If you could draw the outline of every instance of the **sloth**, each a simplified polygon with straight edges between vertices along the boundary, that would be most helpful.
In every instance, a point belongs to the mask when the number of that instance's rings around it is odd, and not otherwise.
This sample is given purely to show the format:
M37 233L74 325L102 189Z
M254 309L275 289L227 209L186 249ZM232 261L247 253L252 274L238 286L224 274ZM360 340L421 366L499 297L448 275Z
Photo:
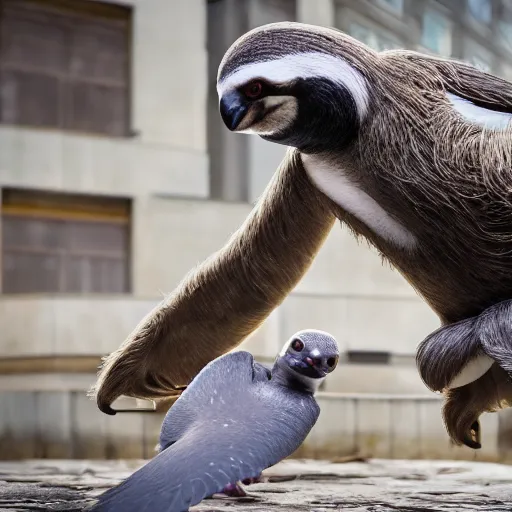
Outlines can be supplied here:
M377 52L338 30L287 22L267 25L248 32L233 44L220 63L217 85L220 113L228 130L255 134L266 140L289 147L285 157L251 214L223 247L185 277L177 289L141 322L120 348L105 358L93 394L101 411L112 414L111 402L121 395L156 399L179 394L207 363L239 345L282 302L306 272L336 220L347 226L356 236L369 242L410 284L439 317L440 327L419 344L416 361L419 373L428 388L444 394L443 418L449 435L456 444L481 448L479 415L512 405L512 84L461 62L403 50Z

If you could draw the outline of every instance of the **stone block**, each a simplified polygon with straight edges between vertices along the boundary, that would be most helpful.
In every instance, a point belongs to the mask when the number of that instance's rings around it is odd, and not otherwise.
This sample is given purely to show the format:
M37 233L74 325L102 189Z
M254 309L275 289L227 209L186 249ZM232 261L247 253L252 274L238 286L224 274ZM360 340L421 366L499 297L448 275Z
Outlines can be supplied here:
M432 396L432 392L423 383L413 362L399 365L387 364L366 364L346 363L342 360L336 369L325 382L325 391L339 393L376 393L400 395L406 394Z
M392 451L392 413L390 401L383 397L376 398L362 398L356 401L356 443L358 452L370 457L379 458L387 458L391 457Z
M312 2L309 0L297 0L297 20L303 23L329 27L335 26L335 15L334 0L319 0Z
M366 243L357 242L346 226L342 226L336 221L331 231L308 271L296 288L296 291L305 294L356 296L365 296L407 298L411 297L420 300L413 289L397 271L392 269L388 264L383 263L380 255Z
M5 392L0 394L0 460L21 459L28 459L37 457L39 452L38 445L37 410L37 398L35 392Z
M39 457L43 458L58 459L64 459L71 458L73 454L72 434L72 415L74 411L71 401L71 393L63 391L44 391L37 394L37 422L39 434L38 447Z
M421 429L421 426L419 422L418 405L417 401L405 399L390 399L391 415L391 457L397 459L414 459L420 458L420 445L419 441Z
M438 459L446 459L452 451L452 445L442 419L441 412L443 401L441 400L430 399L421 401L417 405L419 409L420 439L420 454L421 458Z
M55 345L55 321L53 303L49 299L34 300L34 297L16 297L3 295L0 299L0 324L2 328L0 335L0 357L45 354L53 352Z
M306 294L295 291L284 301L281 307L283 311L283 329L288 332L304 328L318 328L329 332L336 337L341 351L382 351L394 354L414 355L421 340L440 325L438 319L426 305L417 299L385 299L373 297L333 296Z
M177 148L169 145L154 145L137 140L91 137L69 133L2 126L0 130L0 186L21 187L68 192L98 194L126 197L137 197L149 194L165 194L190 197L207 197L209 192L208 159L206 153L191 150L184 147Z
M414 355L418 345L423 339L440 325L438 318L426 304L416 299L390 299L384 300L372 297L365 298L351 298L347 303L346 343L349 350L367 350L388 351L394 354L401 354Z
M119 412L114 416L107 416L105 421L106 429L106 458L111 459L142 459L144 455L144 422L143 418L145 414L155 414L153 413L145 413ZM98 410L98 414L102 414Z
M207 77L206 32L206 6L202 0L188 0L184 2L170 2L166 0L155 0L151 2L138 2L135 11L133 34L134 43L133 48L133 112L134 128L140 131L142 139L153 144L167 144L177 147L186 147L198 151L204 151L206 147L206 103L208 82Z
M335 459L339 457L356 454L358 450L356 439L356 400L349 398L341 397L333 397L319 392L318 401L321 411L318 421L305 441L304 446L305 456L323 459Z
M143 454L144 458L150 458L156 455L155 449L158 443L162 424L165 417L165 413L147 413L143 415L143 429L144 435Z
M326 331L333 335L337 340L340 351L344 352L347 348L346 342L347 308L347 302L345 298L308 295L303 295L294 291L283 303L280 307L282 322L282 330L287 336L291 336L296 331L304 329L318 329Z
M140 201L137 205L137 223L134 227L134 235L136 242L134 253L133 288L135 293L143 296L156 297L170 293L191 270L225 245L230 237L241 225L251 210L250 204L228 204L211 201L176 200L161 198L152 198L145 201Z
M109 417L103 413L97 408L96 403L87 396L85 392L77 392L72 394L73 408L72 426L73 432L73 454L76 459L103 459L107 458L107 446L109 433L107 427L107 421Z

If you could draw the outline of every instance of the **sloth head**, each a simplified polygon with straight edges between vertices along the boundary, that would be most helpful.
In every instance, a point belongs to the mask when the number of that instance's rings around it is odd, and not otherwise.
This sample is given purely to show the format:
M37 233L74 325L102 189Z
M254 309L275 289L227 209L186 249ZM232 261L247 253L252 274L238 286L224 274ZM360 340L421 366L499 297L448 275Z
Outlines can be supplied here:
M295 147L304 152L322 151L345 145L356 136L369 108L368 83L356 64L361 58L374 59L376 55L373 51L346 35L337 32L334 39L332 31L296 23L275 23L258 28L246 34L233 44L224 57L219 69L217 87L220 103L220 112L225 125L232 131L258 134L266 140Z

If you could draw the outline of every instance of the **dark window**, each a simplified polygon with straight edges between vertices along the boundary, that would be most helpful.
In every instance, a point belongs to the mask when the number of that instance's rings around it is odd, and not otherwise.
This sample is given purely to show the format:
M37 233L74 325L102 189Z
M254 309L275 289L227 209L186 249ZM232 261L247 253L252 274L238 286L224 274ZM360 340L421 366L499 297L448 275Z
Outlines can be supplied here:
M354 364L389 364L390 360L390 352L368 351L348 351L346 354L347 362Z
M218 67L225 53L236 39L253 27L267 23L283 21L294 21L296 17L296 0L259 0L257 10L250 7L255 3L250 0L208 0L207 22L208 77L209 83L208 106L207 116L208 120L208 150L210 157L210 197L230 201L251 201L264 190L251 190L249 173L248 154L249 148L247 138L229 132L223 124L219 111L219 100L216 86Z
M472 17L476 20L482 23L486 24L490 24L492 17L492 5L491 0L467 0L468 9Z
M124 293L129 291L130 202L126 200L10 190L5 190L2 199L2 293Z
M129 66L131 10L124 7L85 0L0 0L0 122L6 124L53 128L66 130L124 136L129 132Z

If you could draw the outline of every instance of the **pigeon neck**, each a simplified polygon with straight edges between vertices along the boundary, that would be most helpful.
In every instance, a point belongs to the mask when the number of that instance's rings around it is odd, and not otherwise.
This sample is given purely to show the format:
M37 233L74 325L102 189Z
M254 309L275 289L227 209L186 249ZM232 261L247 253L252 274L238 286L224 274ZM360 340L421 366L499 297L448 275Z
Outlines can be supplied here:
M271 374L271 382L274 384L289 388L299 392L310 394L314 394L317 390L323 379L315 379L305 376L299 374L293 370L288 365L280 364L279 358L274 365Z

